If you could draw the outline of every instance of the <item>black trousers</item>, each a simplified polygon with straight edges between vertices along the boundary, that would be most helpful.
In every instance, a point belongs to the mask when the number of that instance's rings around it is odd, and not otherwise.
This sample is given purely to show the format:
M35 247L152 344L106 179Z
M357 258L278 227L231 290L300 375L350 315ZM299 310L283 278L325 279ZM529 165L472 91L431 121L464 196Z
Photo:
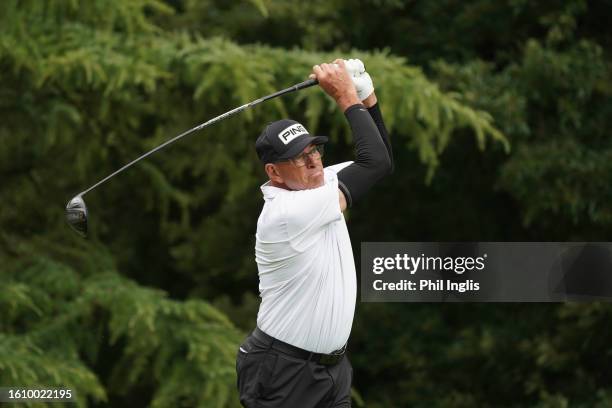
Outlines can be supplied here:
M241 345L238 351L236 366L238 380L237 384L241 403L246 408L304 408L351 407L351 400L350 395L353 371L350 363L346 354L336 365L326 365L294 357L276 349L266 342L256 338L251 333Z

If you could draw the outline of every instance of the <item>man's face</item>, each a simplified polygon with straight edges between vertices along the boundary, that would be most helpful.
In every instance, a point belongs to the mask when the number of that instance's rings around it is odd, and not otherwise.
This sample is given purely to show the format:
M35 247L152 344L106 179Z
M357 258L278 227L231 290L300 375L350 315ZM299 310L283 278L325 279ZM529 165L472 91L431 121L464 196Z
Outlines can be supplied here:
M290 161L284 161L266 165L266 169L272 181L291 190L300 190L317 188L324 184L323 168L322 159L315 145L310 144L298 155ZM275 172L267 166L274 166Z

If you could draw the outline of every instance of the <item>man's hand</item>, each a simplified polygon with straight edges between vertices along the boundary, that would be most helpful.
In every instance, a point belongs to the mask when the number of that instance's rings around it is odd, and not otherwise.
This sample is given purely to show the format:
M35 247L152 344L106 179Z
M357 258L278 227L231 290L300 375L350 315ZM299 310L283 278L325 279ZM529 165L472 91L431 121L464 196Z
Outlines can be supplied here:
M359 99L362 101L369 97L374 91L374 88L372 80L370 76L366 71L364 65L362 61L358 59L350 59L345 61L346 68L349 74L356 89Z
M309 77L317 79L322 89L335 100L343 112L349 107L360 102L354 85L346 69L344 60L337 59L331 64L324 63L313 67L313 72Z

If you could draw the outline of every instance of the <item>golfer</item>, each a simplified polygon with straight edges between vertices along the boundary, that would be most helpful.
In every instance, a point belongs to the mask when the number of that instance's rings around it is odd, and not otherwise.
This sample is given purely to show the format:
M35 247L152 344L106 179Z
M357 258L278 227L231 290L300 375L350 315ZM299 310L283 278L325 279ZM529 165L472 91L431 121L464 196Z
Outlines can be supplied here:
M346 208L356 204L375 183L392 170L392 152L370 77L359 60L337 60L330 64L314 65L311 77L317 79L321 88L334 99L350 125L356 152L355 161L338 164L324 168L322 163L323 147L329 138L310 135L303 125L288 118L268 124L256 141L255 148L269 179L261 188L265 202L257 224L255 252L259 275L261 302L257 318L257 326L239 347L236 365L240 400L244 407L351 407L352 367L346 355L346 347L353 321L356 298L356 273L351 245L343 213Z

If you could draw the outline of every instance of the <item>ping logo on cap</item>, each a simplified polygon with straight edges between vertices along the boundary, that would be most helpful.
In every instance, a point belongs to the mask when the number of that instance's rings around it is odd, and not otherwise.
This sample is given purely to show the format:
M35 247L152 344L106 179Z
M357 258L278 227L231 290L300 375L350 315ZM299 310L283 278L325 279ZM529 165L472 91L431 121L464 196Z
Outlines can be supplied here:
M288 127L281 131L278 135L279 139L286 145L297 137L301 135L308 135L308 133L302 124L297 123Z

